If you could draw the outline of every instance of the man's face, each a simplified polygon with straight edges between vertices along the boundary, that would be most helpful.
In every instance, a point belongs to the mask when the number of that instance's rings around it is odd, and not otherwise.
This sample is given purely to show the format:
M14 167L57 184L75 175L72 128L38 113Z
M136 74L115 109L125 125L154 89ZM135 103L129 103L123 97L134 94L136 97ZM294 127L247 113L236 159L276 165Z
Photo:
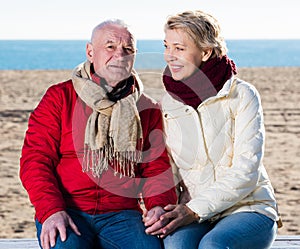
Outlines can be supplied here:
M129 77L134 63L136 49L135 48L134 40L132 36L126 28L116 25L112 24L108 24L97 31L93 37L91 43L87 44L86 52L88 60L93 63L94 69L97 75L105 79L110 86L114 87L121 81Z

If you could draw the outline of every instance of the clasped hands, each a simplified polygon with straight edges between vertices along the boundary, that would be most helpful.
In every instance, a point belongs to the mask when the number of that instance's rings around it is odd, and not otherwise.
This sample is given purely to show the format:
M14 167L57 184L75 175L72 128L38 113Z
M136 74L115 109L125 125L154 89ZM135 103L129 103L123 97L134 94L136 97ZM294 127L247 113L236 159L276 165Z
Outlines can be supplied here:
M181 204L173 205L169 204L163 208L158 206L153 208L144 214L143 220L146 227L147 227L145 231L146 233L151 235L155 235L161 238L165 238L169 234L171 233L179 227L190 224L198 219L194 212L185 205Z

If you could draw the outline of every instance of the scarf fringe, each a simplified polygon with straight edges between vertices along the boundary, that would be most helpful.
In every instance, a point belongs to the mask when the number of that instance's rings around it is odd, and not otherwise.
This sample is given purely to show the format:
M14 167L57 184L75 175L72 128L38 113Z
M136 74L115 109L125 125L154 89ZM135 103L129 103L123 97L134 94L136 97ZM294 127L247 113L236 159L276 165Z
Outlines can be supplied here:
M114 152L112 146L105 146L101 149L93 150L85 143L83 162L82 163L82 172L89 172L91 171L94 177L100 177L104 171L107 171L110 164L113 168L115 177L118 173L120 178L124 176L132 178L135 177L135 168L142 160L142 151L137 151L139 150L134 151Z

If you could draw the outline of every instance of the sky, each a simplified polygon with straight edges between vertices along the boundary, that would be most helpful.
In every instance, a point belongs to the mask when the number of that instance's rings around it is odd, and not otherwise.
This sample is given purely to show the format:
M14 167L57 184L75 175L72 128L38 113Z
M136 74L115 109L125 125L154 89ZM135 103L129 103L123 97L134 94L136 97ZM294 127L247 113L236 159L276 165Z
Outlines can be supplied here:
M219 20L225 39L300 39L300 17L299 13L300 7L300 0L251 0L247 1L239 0L146 0L107 0L103 1L99 0L51 0L47 1L39 0L9 0L1 4L0 27L0 39L58 39L71 40L75 39L84 40L89 40L92 29L101 22L107 19L114 18L118 18L123 20L130 25L137 39L164 39L163 26L168 15L175 14L182 11L199 9L211 14Z

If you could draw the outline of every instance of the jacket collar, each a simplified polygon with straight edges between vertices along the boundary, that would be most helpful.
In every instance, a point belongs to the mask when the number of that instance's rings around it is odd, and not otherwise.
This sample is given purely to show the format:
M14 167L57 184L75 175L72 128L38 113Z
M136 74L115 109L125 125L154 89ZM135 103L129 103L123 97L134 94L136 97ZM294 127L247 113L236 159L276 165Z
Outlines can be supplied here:
M233 86L236 80L236 78L237 77L233 76L228 80L226 81L223 87L217 94L217 95L211 97L202 102L197 108L197 109L204 104L206 104L210 102L220 98L227 97L232 89Z
M217 97L217 98L219 97L223 97L228 96L231 90L233 85L236 78L237 77L233 76L228 80L226 81L223 87L217 94L217 95L212 97L212 98Z

